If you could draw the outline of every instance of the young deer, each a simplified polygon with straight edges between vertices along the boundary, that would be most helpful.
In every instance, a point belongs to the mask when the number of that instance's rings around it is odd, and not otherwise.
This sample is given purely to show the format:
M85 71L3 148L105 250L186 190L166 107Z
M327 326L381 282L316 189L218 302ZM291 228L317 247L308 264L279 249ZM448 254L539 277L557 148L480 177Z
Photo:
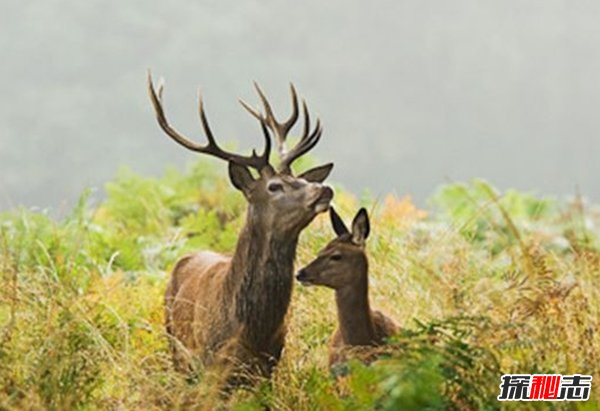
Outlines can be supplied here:
M298 272L297 278L303 285L320 285L334 289L337 307L339 325L331 340L329 359L330 367L346 360L344 352L348 348L362 346L375 346L382 345L387 337L391 336L397 332L398 328L394 321L380 312L371 310L369 302L368 289L368 261L365 249L365 242L369 234L370 228L367 212L364 208L360 209L354 218L350 232L334 209L330 206L330 215L333 228L338 237L333 240L319 253L318 257Z
M192 370L192 360L198 360L202 366L225 366L228 384L239 383L249 376L269 376L280 357L286 332L285 317L290 301L293 283L293 267L299 233L321 212L326 211L333 196L332 189L321 184L329 174L333 166L329 164L314 168L297 176L292 175L291 166L294 161L314 147L323 133L318 119L312 132L307 107L303 101L304 130L299 142L289 151L285 151L285 139L298 118L298 103L295 88L291 85L293 112L285 123L278 123L266 98L259 87L255 84L265 111L264 116L241 101L242 105L260 121L265 141L264 151L258 156L254 150L248 157L222 150L214 138L206 117L201 98L199 102L199 115L208 143L201 145L191 141L169 125L164 112L162 100L162 84L156 91L149 75L148 88L159 125L169 137L190 150L214 156L229 161L229 178L233 186L242 192L248 203L245 225L241 231L233 255L227 256L205 251L184 257L177 262L172 272L165 295L166 329L171 338L173 357L176 368L184 372ZM276 170L269 162L271 147L271 132L275 134L281 155L281 162ZM254 177L248 169L253 168L259 176Z

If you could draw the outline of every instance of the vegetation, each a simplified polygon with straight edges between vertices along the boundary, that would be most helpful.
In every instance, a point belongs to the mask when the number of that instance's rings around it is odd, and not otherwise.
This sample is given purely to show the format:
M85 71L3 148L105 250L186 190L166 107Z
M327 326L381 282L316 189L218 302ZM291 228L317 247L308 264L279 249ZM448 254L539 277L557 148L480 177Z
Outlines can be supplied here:
M372 305L395 318L404 329L371 365L353 362L331 374L327 367L327 344L336 322L333 296L329 289L296 287L289 317L289 333L284 356L271 383L266 382L223 399L199 377L189 379L172 370L163 323L163 294L168 272L179 257L198 248L231 252L243 221L244 201L223 176L200 162L185 174L169 169L161 179L145 178L123 169L106 188L108 199L93 207L86 192L68 216L58 222L43 212L16 210L0 215L0 409L140 409L217 408L295 410L380 410L500 409L497 399L501 373L583 373L595 376L591 399L588 403L554 403L553 409L597 409L600 405L599 375L600 341L597 322L600 317L600 211L577 198L567 203L511 191L501 194L484 181L443 186L432 199L429 213L417 209L408 198L358 199L338 188L334 203L343 216L353 215L360 204L370 208L372 232L369 242ZM307 263L333 235L326 215L321 216L301 235L297 265ZM505 409L544 409L548 403L501 404Z

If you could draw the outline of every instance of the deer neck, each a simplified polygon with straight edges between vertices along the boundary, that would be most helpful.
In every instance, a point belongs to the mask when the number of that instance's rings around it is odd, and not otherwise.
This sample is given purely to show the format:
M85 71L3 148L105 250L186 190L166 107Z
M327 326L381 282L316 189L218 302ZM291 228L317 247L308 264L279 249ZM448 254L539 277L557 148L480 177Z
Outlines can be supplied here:
M272 338L281 328L290 302L293 285L293 266L299 233L290 235L277 235L271 231L269 221L250 207L247 216L246 224L241 233L238 241L228 277L228 287L233 295L233 301L236 319L242 324L247 342L257 348L268 346Z
M357 283L337 290L335 294L338 314L339 327L344 343L350 345L369 345L375 343L375 334L368 294L368 283L367 268Z

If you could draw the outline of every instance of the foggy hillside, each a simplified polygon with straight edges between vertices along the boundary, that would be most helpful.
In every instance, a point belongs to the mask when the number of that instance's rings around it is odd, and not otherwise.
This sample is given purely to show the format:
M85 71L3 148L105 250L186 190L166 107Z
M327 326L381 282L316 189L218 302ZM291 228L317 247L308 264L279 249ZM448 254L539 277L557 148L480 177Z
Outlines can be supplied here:
M60 209L65 201L72 201L85 186L101 187L122 164L149 175L158 175L170 163L182 167L195 156L166 138L155 123L146 92L146 69L151 68L154 76L166 78L165 101L171 122L190 137L203 141L196 111L197 87L202 88L209 119L217 138L248 148L262 144L259 126L237 103L237 97L256 103L251 80L260 81L281 117L289 113L288 82L293 81L313 112L321 115L325 130L322 141L313 152L321 159L337 163L332 178L359 192L367 188L374 193L412 194L420 203L442 182L482 177L503 188L510 187L563 196L579 190L596 201L600 200L600 137L600 24L600 3L589 1L460 1L428 0L361 2L340 1L188 1L152 2L137 0L121 1L4 1L0 5L0 93L0 210L20 204Z

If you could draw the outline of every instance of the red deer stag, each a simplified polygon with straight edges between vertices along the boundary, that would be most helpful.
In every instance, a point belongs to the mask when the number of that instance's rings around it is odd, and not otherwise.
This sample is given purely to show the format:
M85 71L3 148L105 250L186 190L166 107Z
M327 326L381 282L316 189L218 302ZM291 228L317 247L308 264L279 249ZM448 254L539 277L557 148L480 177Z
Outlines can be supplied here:
M394 321L380 312L371 310L369 302L368 289L368 260L365 251L365 243L370 231L368 216L365 209L361 208L354 218L350 232L334 209L330 207L331 222L337 237L324 247L316 259L300 270L297 275L297 280L306 285L320 285L334 289L337 308L339 325L331 340L329 359L330 366L334 366L345 360L347 348L366 346L378 346L383 344L387 338L395 334L398 329Z
M149 74L148 88L159 125L167 135L181 145L193 151L210 155L228 161L229 177L233 186L242 192L248 203L245 225L240 233L233 255L227 256L205 251L183 257L175 265L165 294L166 328L172 342L173 358L176 368L185 372L192 371L194 361L205 367L226 366L230 370L226 373L228 383L235 384L246 381L249 376L270 376L281 355L286 332L285 317L290 301L293 284L293 267L299 234L319 213L327 210L333 195L332 189L322 184L331 171L333 164L322 165L294 177L291 170L292 163L315 146L323 133L318 119L312 132L306 104L303 100L304 131L295 147L286 152L284 145L289 132L298 119L298 101L295 89L290 84L293 110L289 119L283 123L277 122L267 99L256 83L255 85L264 109L264 115L240 101L245 108L260 121L265 143L264 151L259 155L253 150L251 155L245 156L226 151L218 145L209 126L201 98L199 100L199 117L208 142L204 145L193 142L174 129L166 120L162 98L162 83L156 91ZM275 135L282 157L276 170L269 162L271 147L271 131ZM254 177L249 168L254 169L259 176Z

